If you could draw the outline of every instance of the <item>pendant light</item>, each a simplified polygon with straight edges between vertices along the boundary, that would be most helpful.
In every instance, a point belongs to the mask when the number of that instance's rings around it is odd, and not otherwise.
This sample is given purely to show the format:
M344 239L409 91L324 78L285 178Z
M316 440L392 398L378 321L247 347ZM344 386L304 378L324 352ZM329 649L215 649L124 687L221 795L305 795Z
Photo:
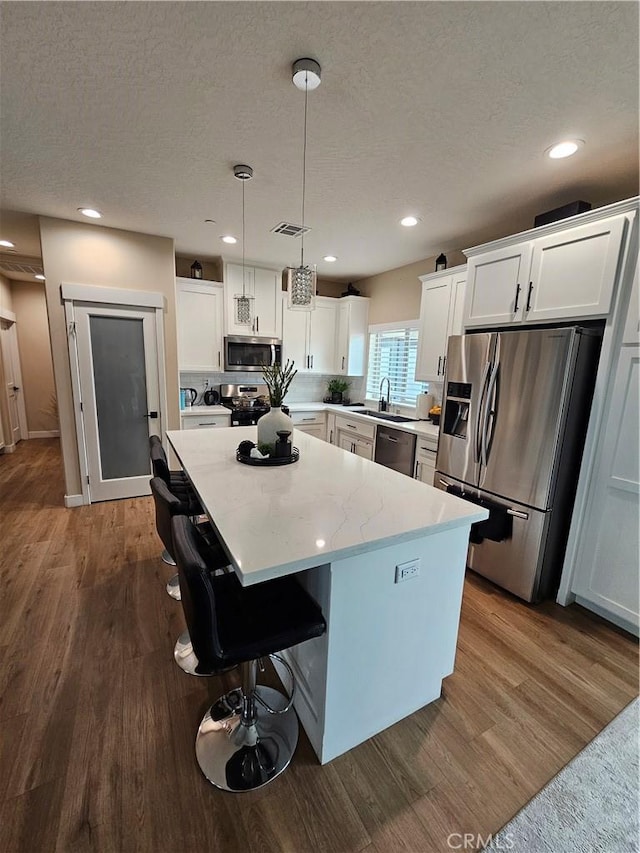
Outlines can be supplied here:
M234 295L234 321L236 325L242 325L251 326L253 321L253 296L246 293L245 248L245 183L253 177L253 171L252 167L245 165L235 165L233 168L234 176L242 183L242 293Z
M307 104L308 92L317 88L321 81L321 67L315 60L307 58L296 60L292 67L292 81L297 88L303 91L305 96L304 107L304 131L303 154L302 183L302 215L301 252L300 265L295 268L288 268L287 275L288 307L293 310L314 310L317 282L316 266L304 263L305 198L306 184L307 113Z

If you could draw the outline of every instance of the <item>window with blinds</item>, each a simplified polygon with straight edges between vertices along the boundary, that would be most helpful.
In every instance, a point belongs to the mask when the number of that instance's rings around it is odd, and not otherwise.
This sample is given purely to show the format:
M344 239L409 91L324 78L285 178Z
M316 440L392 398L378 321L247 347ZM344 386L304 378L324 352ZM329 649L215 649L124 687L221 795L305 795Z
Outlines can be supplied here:
M391 403L415 406L417 395L428 389L428 383L414 381L415 374L418 338L417 322L396 328L386 326L370 328L368 369L367 374L366 397L373 399L380 399L380 383L383 378L388 377L391 385ZM386 398L386 382L384 392Z

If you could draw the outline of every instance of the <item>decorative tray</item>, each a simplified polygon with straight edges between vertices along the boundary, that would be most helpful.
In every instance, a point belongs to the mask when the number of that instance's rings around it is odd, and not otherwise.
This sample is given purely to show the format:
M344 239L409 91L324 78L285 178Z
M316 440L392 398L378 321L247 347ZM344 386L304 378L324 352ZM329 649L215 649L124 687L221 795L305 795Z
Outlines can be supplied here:
M241 454L240 451L236 451L236 459L241 463L260 467L277 466L291 464L297 462L299 458L299 449L293 446L291 455L283 457L270 457L263 459L253 458L249 456Z

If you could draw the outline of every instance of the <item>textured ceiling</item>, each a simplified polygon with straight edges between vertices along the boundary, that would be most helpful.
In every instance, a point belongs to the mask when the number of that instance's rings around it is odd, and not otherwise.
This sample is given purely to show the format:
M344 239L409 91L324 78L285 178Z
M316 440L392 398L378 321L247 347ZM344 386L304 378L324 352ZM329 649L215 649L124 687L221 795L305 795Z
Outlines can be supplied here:
M313 229L305 240L305 259L318 263L320 276L354 280L453 248L461 248L530 227L536 213L580 197L596 206L638 193L638 4L623 2L441 2L184 2L74 3L2 2L1 57L1 237L13 240L20 255L40 256L36 214L79 220L78 205L98 206L106 226L173 237L179 255L238 258L242 248L222 245L220 234L241 232L241 188L232 175L233 163L248 163L256 173L247 187L246 253L249 259L283 267L299 258L299 240L268 233L281 219L300 224L303 95L290 83L290 64L301 55L314 57L322 64L323 85L309 96L306 223ZM552 162L542 154L549 145L565 137L583 138L587 144L570 160ZM422 218L417 228L401 229L397 220L411 212ZM329 253L339 256L336 265L321 261Z

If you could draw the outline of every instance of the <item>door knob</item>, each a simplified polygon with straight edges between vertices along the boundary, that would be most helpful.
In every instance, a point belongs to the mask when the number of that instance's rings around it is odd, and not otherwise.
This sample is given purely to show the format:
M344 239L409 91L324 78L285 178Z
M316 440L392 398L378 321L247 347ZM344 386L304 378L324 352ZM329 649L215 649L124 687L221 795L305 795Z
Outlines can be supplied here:
M156 411L151 411L144 416L146 418L153 419L157 419L158 417L158 412Z
M13 385L13 390L15 391L19 391L20 389L20 387L15 385Z

